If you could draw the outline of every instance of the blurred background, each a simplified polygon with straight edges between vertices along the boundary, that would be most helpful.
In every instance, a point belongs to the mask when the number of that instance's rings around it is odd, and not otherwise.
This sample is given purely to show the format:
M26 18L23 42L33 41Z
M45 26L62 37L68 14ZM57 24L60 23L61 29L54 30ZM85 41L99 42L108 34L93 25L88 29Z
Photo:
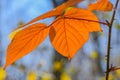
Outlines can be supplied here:
M105 80L106 62L107 44L108 34L108 27L104 25L101 25L103 32L91 33L90 36L89 41L84 45L82 49L80 49L74 58L70 61L66 58L57 53L53 48L49 40L48 36L45 41L33 51L29 54L20 59L6 69L6 73L2 68L2 67L5 63L6 50L8 45L10 42L8 35L15 29L20 25L25 23L42 14L48 11L49 11L65 2L67 0L0 0L0 80ZM111 64L118 67L120 66L120 4L117 11L117 15L116 15L112 33L112 43L111 52ZM112 12L100 12L96 11L95 14L99 17L100 21L105 22L106 19L110 21ZM120 70L118 70L110 73L110 80L120 80ZM86 9L89 3L90 3L96 0L84 0L84 1L76 6L77 7ZM47 24L49 24L56 18L50 18L48 19L42 20L39 22L43 22ZM112 3L115 4L116 0L111 0Z

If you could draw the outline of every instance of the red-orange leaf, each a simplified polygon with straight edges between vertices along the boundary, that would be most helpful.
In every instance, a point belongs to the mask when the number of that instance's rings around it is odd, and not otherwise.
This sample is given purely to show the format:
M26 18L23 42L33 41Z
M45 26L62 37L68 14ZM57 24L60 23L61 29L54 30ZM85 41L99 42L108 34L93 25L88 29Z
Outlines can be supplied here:
M111 11L113 7L112 3L108 0L97 0L97 2L93 4L91 4L88 6L88 10L93 10L106 11Z
M62 16L59 16L52 24L50 30L50 37L52 44L57 51L64 56L70 58L68 59L72 59L77 51L81 48L88 39L89 36L89 32L96 31L101 31L100 24L98 22L98 18L91 12L86 10L75 8L73 8L69 10Z
M101 26L100 28L100 23L96 15L95 15L90 11L82 9L75 8L71 8L71 10L70 10L64 14L64 17L70 19L71 19L75 20L73 19L78 20L83 22L81 23L83 23L85 28L90 32L96 31L94 32L98 31L102 31ZM78 24L78 26L79 26L79 25ZM89 25L89 26L88 27L88 25Z
M6 69L6 67L14 62L27 54L37 47L47 36L49 32L49 29L45 24L41 23L38 23L34 24L18 32L17 33L14 37L12 41L8 47L7 52L6 62L5 67Z
M46 13L35 18L29 22L23 25L22 26L22 27L28 25L37 21L40 20L50 17L57 16L61 15L64 11L65 9L71 6L75 5L80 2L84 0L70 0L66 2L52 10Z

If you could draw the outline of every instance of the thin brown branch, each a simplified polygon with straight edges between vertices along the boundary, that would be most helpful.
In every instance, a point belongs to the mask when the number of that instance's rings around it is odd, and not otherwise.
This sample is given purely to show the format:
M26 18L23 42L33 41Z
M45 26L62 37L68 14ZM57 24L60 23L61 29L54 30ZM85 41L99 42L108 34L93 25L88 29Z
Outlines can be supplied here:
M107 54L107 62L106 71L107 69L106 74L106 80L109 80L109 74L111 70L110 69L110 57L111 43L111 36L113 23L115 18L116 12L116 11L118 4L119 0L116 0L115 8L114 9L110 23L110 25L108 25L109 27L108 40Z
M70 19L81 20L93 22L99 23L105 25L109 25L107 23L98 21L90 20L80 18L82 19L78 18L75 18L65 17L63 18Z

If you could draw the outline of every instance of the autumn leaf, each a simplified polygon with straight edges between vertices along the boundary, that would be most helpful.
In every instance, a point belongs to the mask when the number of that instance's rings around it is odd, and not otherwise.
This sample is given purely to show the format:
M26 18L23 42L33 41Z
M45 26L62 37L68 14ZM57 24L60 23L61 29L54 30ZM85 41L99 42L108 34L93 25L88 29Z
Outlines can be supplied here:
M20 31L26 27L19 26L11 32L8 37L9 37L10 40L12 40L16 34ZM19 25L22 25L23 23L24 22L19 22Z
M65 72L63 72L60 76L60 80L72 80L70 76L71 75L69 75Z
M37 74L34 72L30 72L27 77L27 80L37 80Z
M50 39L52 43L52 44L57 51L64 56L70 58L68 59L72 59L76 53L85 43L88 40L89 36L89 32L97 31L101 31L100 24L98 22L98 18L91 12L87 10L75 8L73 8L69 10L62 16L60 16L52 23L50 27L51 27L49 32L50 34Z
M113 7L112 3L108 0L97 0L97 2L89 5L88 7L89 8L87 9L92 11L93 10L106 11L111 11Z
M5 70L3 70L0 66L0 80L5 80L6 76L6 74Z
M23 29L23 26L22 28L18 28L13 31L9 34L9 39L12 40L17 33Z
M64 17L68 19L78 20L82 21L87 30L90 32L102 31L101 26L100 28L100 23L96 15L95 15L90 11L79 8L71 8L71 10L70 10L64 14ZM88 27L88 25L89 25L89 26Z
M24 29L19 31L14 37L12 41L9 45L7 50L6 63L4 68L5 68L9 65L16 61L17 60L21 58L36 48L47 36L49 32L49 28L45 25L47 24L39 23L35 23L37 24L34 24Z
M40 20L47 18L61 15L64 11L65 9L71 6L73 6L82 1L84 0L68 0L68 1L59 6L52 10L46 13L44 13L44 14L39 16L35 18L29 22L21 26L22 27L28 25L37 21Z

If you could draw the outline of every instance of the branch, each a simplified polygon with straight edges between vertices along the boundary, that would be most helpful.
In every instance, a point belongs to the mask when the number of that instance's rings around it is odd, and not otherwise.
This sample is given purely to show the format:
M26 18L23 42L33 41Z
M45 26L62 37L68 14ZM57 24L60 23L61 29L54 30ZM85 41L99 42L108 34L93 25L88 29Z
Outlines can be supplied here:
M106 80L110 79L109 78L109 75L110 71L111 71L109 67L111 66L109 66L110 64L110 56L111 42L111 38L112 28L114 20L116 14L116 10L118 5L119 0L116 0L115 8L114 9L111 20L108 26L109 27L108 40L107 54L107 64L106 71L107 69L106 74Z

